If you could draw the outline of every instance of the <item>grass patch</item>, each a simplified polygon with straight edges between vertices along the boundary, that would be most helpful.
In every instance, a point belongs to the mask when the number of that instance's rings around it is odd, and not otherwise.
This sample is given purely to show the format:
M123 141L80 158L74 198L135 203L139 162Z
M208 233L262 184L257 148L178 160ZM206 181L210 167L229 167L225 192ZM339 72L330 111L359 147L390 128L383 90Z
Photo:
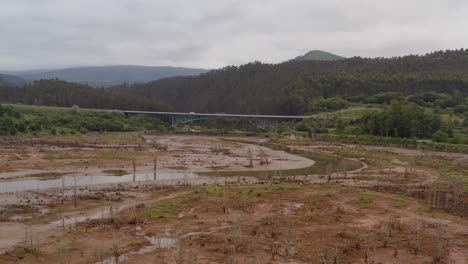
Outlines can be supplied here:
M173 219L177 218L176 213L183 207L178 204L169 202L163 202L156 204L149 207L145 208L144 212L144 216L148 218L149 219L155 220L164 219Z
M431 208L427 207L420 207L415 210L419 213L429 213L431 212Z
M282 184L274 184L270 186L269 186L268 190L276 191L279 190L294 190L303 189L305 186L303 184L293 183L286 183Z
M360 189L356 189L355 192L359 195L363 197L374 198L374 199L380 197L380 195L376 193L367 191L368 190Z
M372 204L376 199L380 197L380 195L366 190L361 189L358 189L354 190L354 193L357 194L358 202L359 205L365 207L366 207Z
M128 246L133 247L137 247L143 244L142 243L141 241L133 241L129 243L128 242Z
M195 189L195 193L204 193L206 192L208 194L220 194L224 192L225 190L224 186L214 185L206 185L204 186L194 186L193 188Z
M111 133L93 133L83 134L69 135L51 136L44 138L44 140L53 142L70 143L93 144L103 144L107 145L114 144L129 144L142 145L147 144L140 136L138 132L115 132Z
M382 111L382 108L375 105L367 107L363 106L359 106L351 107L346 109L338 110L333 112L329 112L318 114L324 116L328 118L332 118L336 117L345 118L356 119L362 117L364 114L372 112Z
M324 188L334 188L338 187L338 184L334 183L323 183L318 185L321 187Z
M394 182L397 180L393 177L391 177L383 175L361 175L356 177L355 178L355 179L360 180L372 180L386 182Z
M209 194L221 194L226 191L231 192L235 192L242 195L254 195L271 192L289 190L297 190L306 187L302 184L290 183L286 183L284 184L273 184L269 186L243 186L239 188L233 187L228 187L217 185L195 186L195 193L204 193L205 191Z
M395 199L394 197L394 201L393 205L397 208L406 208L410 202L415 200L415 198L409 196L403 195L398 195Z
M398 199L394 202L394 206L397 208L403 208L407 207L407 202L404 200L398 200Z
M373 168L378 169L389 167L393 165L393 160L395 159L404 160L404 158L400 155L379 151L374 151L376 150L371 151L362 149L342 149L337 151L338 155L351 158L365 158L369 161Z

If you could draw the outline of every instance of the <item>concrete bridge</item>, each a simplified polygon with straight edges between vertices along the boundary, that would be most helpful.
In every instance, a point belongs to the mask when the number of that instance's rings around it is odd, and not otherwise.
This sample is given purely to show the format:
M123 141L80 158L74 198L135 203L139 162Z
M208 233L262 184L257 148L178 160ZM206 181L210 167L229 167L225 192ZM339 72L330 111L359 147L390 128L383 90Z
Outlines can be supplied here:
M138 111L122 111L126 116L133 115L145 115L154 116L163 119L171 119L171 127L176 127L179 125L181 125L214 118L239 118L256 119L260 121L259 123L255 124L259 129L266 130L268 127L267 121L270 125L274 127L278 127L279 123L284 122L295 122L300 121L304 119L310 118L313 116L302 116L280 115L260 115L238 114L228 114L206 113L199 113L191 112L187 113L183 112L160 112Z

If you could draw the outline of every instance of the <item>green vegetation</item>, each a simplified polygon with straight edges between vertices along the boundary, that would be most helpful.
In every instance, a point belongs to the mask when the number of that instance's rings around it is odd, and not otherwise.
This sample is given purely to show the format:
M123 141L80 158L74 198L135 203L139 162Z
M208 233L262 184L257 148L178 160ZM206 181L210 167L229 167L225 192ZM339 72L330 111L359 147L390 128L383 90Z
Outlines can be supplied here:
M173 219L177 218L176 212L180 210L181 206L177 204L169 202L161 202L159 203L145 208L144 215L146 217L153 220L164 219Z
M16 111L9 107L4 107L0 104L0 135L14 135L18 133L18 130L22 130L26 128L25 127L23 123L17 120L21 119L21 115Z
M434 110L420 106L406 98L391 101L384 109L356 107L351 110L343 110L327 113L316 118L305 119L297 124L295 130L305 132L307 136L327 141L335 141L347 143L385 145L390 145L403 147L427 149L442 151L468 152L468 127L460 120L468 120L468 114L465 116L453 114L439 114Z
M148 144L140 135L138 132L118 133L108 132L110 133L98 133L76 134L71 134L56 136L48 137L43 140L49 140L54 142L71 143L79 142L83 144L125 144L144 145Z
M216 118L214 119L208 119L198 123L192 124L182 125L177 128L177 130L186 132L189 131L206 132L229 133L235 133L256 132L260 132L260 129L256 128L252 122L253 121L245 118Z
M165 111L170 110L170 108L154 99L148 99L143 96L123 93L115 90L99 88L94 88L87 85L69 82L54 79L52 80L40 80L21 87L7 86L0 86L0 102L18 103L32 105L71 107L75 105L85 108L108 109L131 110L142 110Z
M388 58L361 58L357 57L334 61L289 61L278 64L267 64L255 62L240 66L230 66L196 76L177 77L159 80L145 84L113 88L116 90L135 95L147 96L161 101L179 111L276 114L309 114L324 110L331 111L348 106L352 103L369 103L384 104L402 97L413 96L410 101L425 107L438 107L443 111L461 113L466 110L468 89L468 49L435 52L421 56L411 56Z
M363 116L359 123L362 127L363 133L371 135L386 136L405 138L430 138L432 134L442 127L440 116L430 113L419 107L416 104L398 101L392 101L391 106L383 111L379 112L370 113Z
M320 60L331 61L336 60L345 59L345 57L340 56L327 52L319 50L313 50L301 56L296 57L294 60L299 60L297 61L304 60Z
M279 191L290 190L298 190L304 188L304 184L290 183L286 183L282 184L274 184L267 186L244 186L237 188L227 188L223 186L215 185L195 186L195 193L220 194L222 194L227 191L230 192L236 192L240 194L247 195L251 195L258 196L259 194Z
M339 185L335 183L323 183L318 185L321 187L326 188L335 188Z
M358 201L357 199L358 204L362 207L367 207L374 203L380 196L379 194L362 189L357 189L353 191L357 196Z
M410 202L415 200L415 198L403 195L400 195L396 197L395 196L393 205L397 208L406 208Z
M403 208L407 207L407 202L405 200L401 200L397 199L396 201L395 199L394 206L397 208Z
M129 245L127 246L134 247L138 247L142 245L144 243L141 241L132 241L126 245Z
M38 108L19 108L0 105L0 135L29 135L84 134L91 132L116 132L139 131L151 130L162 131L167 130L167 125L154 118L143 116L135 116L125 117L122 113L116 112L92 111L83 111L75 107L67 110L63 109Z
M427 207L420 207L415 210L419 213L429 213L431 212L431 208Z

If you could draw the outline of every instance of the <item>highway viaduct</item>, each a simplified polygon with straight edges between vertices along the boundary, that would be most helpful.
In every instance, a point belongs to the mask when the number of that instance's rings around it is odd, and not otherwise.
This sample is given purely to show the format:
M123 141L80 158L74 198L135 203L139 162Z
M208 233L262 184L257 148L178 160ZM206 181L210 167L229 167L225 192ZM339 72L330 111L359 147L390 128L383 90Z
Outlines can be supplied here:
M122 111L126 116L133 115L145 115L157 117L161 119L171 120L171 127L175 128L179 125L187 124L209 119L218 118L237 118L256 119L260 121L255 124L259 129L265 130L269 127L267 123L274 127L278 127L279 123L284 122L295 122L300 121L304 119L310 118L313 116L293 115L261 115L239 114L206 113L184 112L162 112L140 111Z

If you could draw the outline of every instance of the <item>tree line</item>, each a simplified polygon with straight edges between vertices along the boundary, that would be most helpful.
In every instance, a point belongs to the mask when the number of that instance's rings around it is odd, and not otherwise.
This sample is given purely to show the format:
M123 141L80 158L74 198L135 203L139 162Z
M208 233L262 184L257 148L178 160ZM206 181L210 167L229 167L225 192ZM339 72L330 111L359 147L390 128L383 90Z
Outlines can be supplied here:
M64 81L56 79L49 80L41 80L35 81L22 87L0 86L0 102L17 103L32 105L71 107L77 105L82 108L111 109L130 110L168 111L172 109L154 98L150 99L141 96L109 89L99 88L95 88L87 85Z

